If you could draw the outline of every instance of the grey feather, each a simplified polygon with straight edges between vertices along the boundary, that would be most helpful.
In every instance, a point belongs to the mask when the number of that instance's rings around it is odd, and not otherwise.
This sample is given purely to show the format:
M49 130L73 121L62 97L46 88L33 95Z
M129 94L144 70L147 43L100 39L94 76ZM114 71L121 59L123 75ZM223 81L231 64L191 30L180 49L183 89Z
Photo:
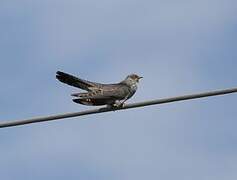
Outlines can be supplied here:
M140 77L134 74L130 75L124 80L119 83L115 84L106 84L96 83L81 79L66 73L58 71L56 77L58 80L66 84L82 89L88 91L86 92L75 93L71 95L77 98L72 100L73 101L80 104L89 105L112 105L117 101L122 101L122 104L123 103L134 95L137 89L137 84L139 81Z

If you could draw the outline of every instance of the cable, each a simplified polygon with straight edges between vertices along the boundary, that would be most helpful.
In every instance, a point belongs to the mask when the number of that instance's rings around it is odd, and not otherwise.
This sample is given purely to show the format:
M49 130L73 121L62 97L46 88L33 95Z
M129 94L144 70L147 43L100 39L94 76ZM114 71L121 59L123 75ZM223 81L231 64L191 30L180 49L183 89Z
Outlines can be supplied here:
M237 93L237 88L231 88L233 89L228 89L215 91L211 91L197 94L195 94L180 96L168 98L154 100L141 102L136 103L128 104L121 108L112 109L110 108L105 108L95 109L78 112L71 113L67 113L49 116L32 118L30 119L21 120L9 121L1 122L0 124L0 128L10 127L14 126L18 126L27 124L43 122L48 121L58 120L61 119L70 118L88 115L92 114L96 114L114 111L129 109L147 106L155 105L159 104L163 104L180 101L202 98L206 97L222 95L234 93Z

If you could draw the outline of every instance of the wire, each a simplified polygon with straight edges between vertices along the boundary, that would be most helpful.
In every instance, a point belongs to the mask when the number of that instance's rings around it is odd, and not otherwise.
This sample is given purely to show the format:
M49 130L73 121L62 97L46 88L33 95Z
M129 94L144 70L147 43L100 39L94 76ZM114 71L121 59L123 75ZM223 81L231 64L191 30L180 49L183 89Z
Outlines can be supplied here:
M219 90L215 91L211 91L202 93L187 95L174 97L161 99L154 100L141 102L136 103L128 104L121 108L115 108L117 109L105 108L95 109L78 112L71 113L67 113L49 116L32 118L23 120L8 121L2 122L0 124L0 128L10 127L23 125L28 124L43 122L57 120L82 116L93 114L96 114L108 112L129 109L153 105L170 103L180 101L202 98L206 97L222 95L234 93L237 93L237 88L233 88L231 89Z

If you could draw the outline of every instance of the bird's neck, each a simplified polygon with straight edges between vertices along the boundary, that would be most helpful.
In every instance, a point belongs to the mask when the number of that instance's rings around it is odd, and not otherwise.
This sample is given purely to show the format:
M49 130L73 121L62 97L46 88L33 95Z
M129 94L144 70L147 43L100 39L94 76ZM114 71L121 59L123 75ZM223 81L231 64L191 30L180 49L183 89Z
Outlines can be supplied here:
M125 79L125 80L121 82L121 83L126 85L130 87L136 87L137 86L137 82L131 79Z

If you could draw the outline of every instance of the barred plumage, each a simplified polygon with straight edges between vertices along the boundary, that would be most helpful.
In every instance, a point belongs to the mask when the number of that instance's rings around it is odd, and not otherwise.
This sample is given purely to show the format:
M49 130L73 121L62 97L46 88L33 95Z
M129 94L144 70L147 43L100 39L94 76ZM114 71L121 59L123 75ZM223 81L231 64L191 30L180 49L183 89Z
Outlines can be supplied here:
M134 95L137 89L137 84L142 77L139 76L135 74L130 75L126 77L126 79L116 84L104 84L92 82L88 81L60 71L58 71L56 77L60 82L76 87L83 90L87 91L88 92L75 93L71 96L76 97L73 101L80 104L87 105L98 106L103 105L118 106L123 105L123 103Z

